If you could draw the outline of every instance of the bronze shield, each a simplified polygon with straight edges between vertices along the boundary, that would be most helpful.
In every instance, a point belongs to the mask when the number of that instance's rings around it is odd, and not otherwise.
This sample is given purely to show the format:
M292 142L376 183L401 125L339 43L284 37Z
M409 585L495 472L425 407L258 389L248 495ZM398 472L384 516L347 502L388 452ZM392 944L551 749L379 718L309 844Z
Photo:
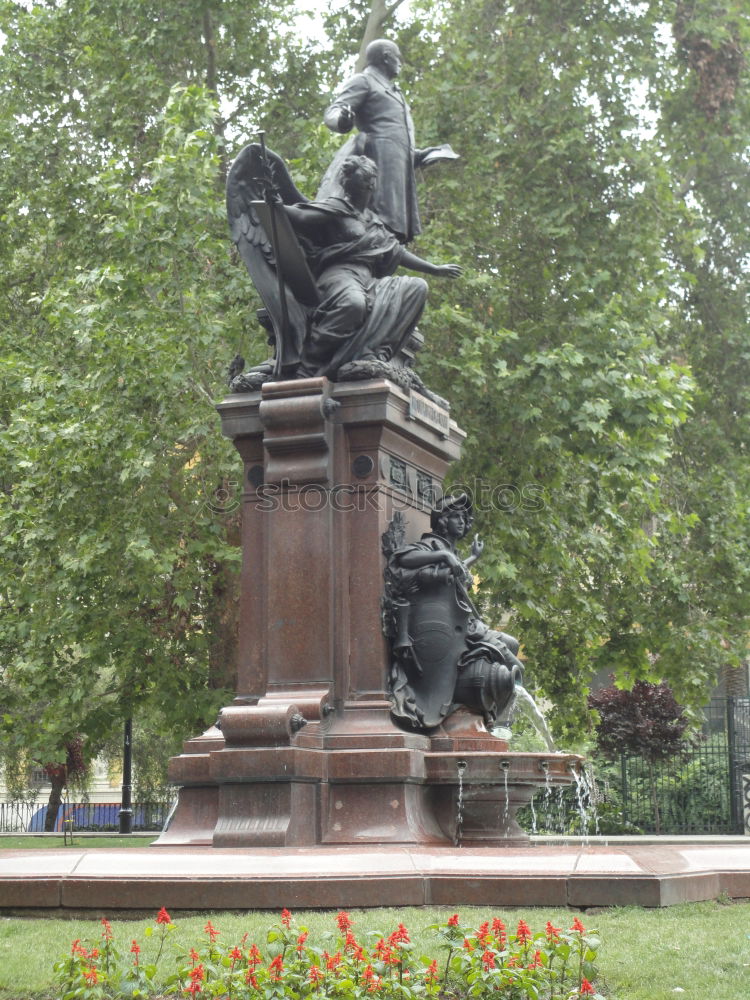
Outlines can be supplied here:
M408 668L409 685L413 690L415 700L424 717L424 725L429 728L439 725L453 707L453 694L456 681L458 660L465 648L466 628L471 612L457 602L455 588L449 585L426 589L413 599L409 617L409 635L411 640L413 661Z

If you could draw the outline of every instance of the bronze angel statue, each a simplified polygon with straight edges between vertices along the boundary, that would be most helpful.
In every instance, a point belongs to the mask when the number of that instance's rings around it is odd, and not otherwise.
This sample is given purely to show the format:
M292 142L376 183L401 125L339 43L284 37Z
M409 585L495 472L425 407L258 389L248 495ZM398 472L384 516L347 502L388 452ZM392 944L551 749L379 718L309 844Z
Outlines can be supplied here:
M410 353L407 349L425 304L428 284L420 277L395 273L400 266L427 275L455 278L462 272L457 264L435 264L424 260L407 250L368 206L376 183L377 166L365 156L349 156L340 164L340 194L309 202L296 187L282 159L259 142L245 146L233 163L227 180L227 210L232 237L266 308L258 315L270 331L276 357L245 374L235 375L231 385L233 391L248 391L269 380L323 376L338 380L384 376L425 391L423 384L409 366Z

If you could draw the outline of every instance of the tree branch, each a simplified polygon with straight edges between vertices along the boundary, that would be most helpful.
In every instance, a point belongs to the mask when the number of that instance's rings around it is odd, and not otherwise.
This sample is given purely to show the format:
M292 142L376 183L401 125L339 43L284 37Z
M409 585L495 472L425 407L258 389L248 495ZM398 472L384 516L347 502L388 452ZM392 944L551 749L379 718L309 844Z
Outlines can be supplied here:
M390 19L394 12L404 0L394 0L388 5L385 0L373 0L372 6L367 21L355 68L355 72L361 72L366 64L366 49L371 42L381 37L383 25Z

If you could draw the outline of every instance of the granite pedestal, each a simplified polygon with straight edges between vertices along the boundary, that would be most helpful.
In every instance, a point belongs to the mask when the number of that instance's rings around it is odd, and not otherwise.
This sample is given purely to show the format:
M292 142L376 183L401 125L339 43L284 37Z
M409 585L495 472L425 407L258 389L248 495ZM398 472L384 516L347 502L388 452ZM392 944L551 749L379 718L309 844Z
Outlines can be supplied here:
M240 649L237 698L221 712L220 725L185 743L184 753L170 763L170 779L180 786L178 809L158 846L211 845L215 848L374 844L496 844L505 848L528 841L514 816L538 786L570 783L577 759L568 755L514 755L473 716L460 710L429 734L405 731L393 723L386 689L390 655L381 627L382 570L381 539L396 511L404 513L409 539L429 529L429 515L450 463L458 458L464 435L441 406L383 380L337 384L319 378L263 385L261 392L231 396L219 405L224 434L231 438L243 460L243 545Z

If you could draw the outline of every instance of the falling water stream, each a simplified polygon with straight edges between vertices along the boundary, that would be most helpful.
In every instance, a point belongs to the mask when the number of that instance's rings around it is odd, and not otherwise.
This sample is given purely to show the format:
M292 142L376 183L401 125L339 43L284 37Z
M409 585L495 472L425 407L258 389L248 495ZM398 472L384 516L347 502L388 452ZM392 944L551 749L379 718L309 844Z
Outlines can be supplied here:
M595 833L599 835L599 819L596 806L598 795L595 776L589 763L581 767L570 767L575 789L576 808L579 816L580 832L586 842L593 824ZM548 830L556 830L563 835L567 831L565 789L559 785L553 798L553 778L542 761L545 777L541 806L544 827ZM510 718L521 709L543 740L549 753L555 754L559 753L545 717L531 694L523 686L517 686ZM533 799L530 804L532 833L536 835L539 818ZM508 740L512 737L510 729L503 725L493 730L496 736ZM507 796L508 788L508 773L506 769L503 776L504 780L506 805L503 818L507 820L508 806Z
M463 813L463 775L466 769L467 765L465 761L458 761L456 765L457 769L458 777L457 814L456 821L456 827L454 839L454 845L460 848L462 839Z
M510 761L502 761L501 765L503 773L504 791L504 806L501 818L501 828L505 830L505 837L509 837L508 821L509 817L510 803L508 780L510 765Z
M531 695L523 686L516 685L515 707L522 709L544 740L549 752L554 753L558 751L546 720L542 712Z
M580 831L586 843L593 822L596 833L600 833L596 805L598 794L593 771L589 765L572 764L570 769L575 789L576 808L580 819ZM556 829L561 835L567 831L565 789L555 783L547 760L543 759L538 764L544 772L543 796L540 811L543 817L543 828L549 831ZM517 709L522 709L544 741L549 754L559 754L545 717L529 692L521 686L517 686L512 711L513 715ZM457 776L456 819L454 843L457 848L462 846L464 814L464 775L467 769L467 762L460 760L456 762ZM503 759L501 763L504 796L502 810L498 818L506 837L510 835L509 828L510 803L509 784L510 759ZM532 799L530 803L532 835L538 833L539 814ZM494 735L502 739L511 739L511 733L504 723L493 730ZM554 798L553 789L558 793Z

